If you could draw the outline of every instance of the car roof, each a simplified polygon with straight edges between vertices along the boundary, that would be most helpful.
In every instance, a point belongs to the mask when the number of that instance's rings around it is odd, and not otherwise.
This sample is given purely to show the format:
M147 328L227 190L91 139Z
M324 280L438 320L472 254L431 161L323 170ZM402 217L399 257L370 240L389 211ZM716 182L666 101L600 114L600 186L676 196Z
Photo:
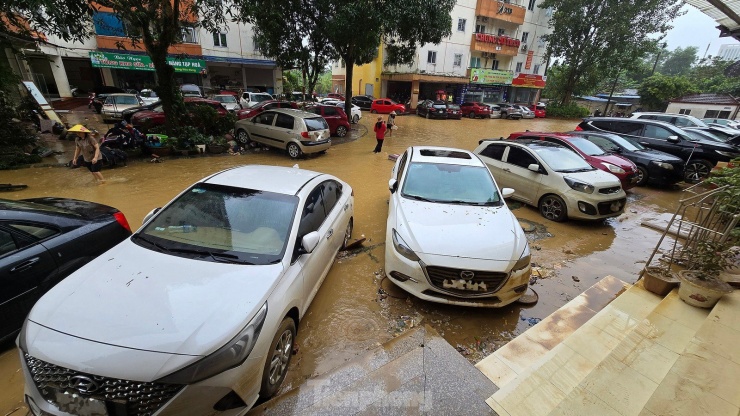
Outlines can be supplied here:
M410 147L411 153L411 160L415 162L426 163L439 163L460 165L473 166L484 166L474 153L463 149L432 146L415 146Z
M282 113L301 118L313 118L322 117L316 114L292 108L276 108L274 109L266 110L265 113L269 112Z
M568 133L554 132L548 132L528 131L523 132L515 132L510 134L510 136L515 135L518 137L521 136L540 136L564 139L566 140L573 137L573 135Z
M243 165L217 173L202 181L205 183L229 186L243 187L244 188L278 193L290 195L296 195L303 187L308 182L314 178L324 174L318 172L292 167L271 166L263 165Z
M108 94L108 97L117 97L121 96L136 97L137 95L138 94L124 93L114 93L112 94Z
M562 149L566 151L572 152L572 150L565 146L558 143L550 142L537 139L524 139L512 140L490 139L484 139L479 142L481 145L485 142L499 142L505 145L515 145L515 146L532 148L537 147L543 147L558 148Z
M659 125L664 127L668 127L673 130L682 130L677 126L667 122L657 120L645 119L630 118L620 117L588 117L584 119L584 122L593 121L614 121L635 123L646 124L652 124Z

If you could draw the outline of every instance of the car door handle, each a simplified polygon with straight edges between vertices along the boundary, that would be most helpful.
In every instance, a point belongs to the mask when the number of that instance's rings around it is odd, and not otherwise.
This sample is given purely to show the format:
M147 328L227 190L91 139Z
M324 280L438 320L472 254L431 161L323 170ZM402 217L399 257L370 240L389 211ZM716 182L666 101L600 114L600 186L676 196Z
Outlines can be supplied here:
M36 263L41 259L37 257L25 261L12 268L10 271L12 273L21 272L30 269Z
M329 239L333 234L333 229L329 229L326 236L326 239Z

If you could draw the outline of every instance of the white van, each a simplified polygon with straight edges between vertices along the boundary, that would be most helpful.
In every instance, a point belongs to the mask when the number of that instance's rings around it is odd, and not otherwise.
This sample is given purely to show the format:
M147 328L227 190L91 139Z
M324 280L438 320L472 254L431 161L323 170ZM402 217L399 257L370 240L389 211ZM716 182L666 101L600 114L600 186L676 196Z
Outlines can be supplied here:
M240 102L243 108L250 108L259 103L260 102L268 100L272 100L274 98L269 94L265 93L243 92L241 97Z

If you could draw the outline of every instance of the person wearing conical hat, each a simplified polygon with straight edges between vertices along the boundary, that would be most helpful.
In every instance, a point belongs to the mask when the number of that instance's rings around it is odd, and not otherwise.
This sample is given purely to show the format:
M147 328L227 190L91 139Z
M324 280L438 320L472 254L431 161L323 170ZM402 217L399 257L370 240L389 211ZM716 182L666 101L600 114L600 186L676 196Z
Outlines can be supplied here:
M100 172L102 165L99 142L93 136L93 132L81 124L77 124L67 131L76 134L74 155L72 161L72 165L76 167L78 158L81 154L83 158L83 164L92 174L95 179L100 183L106 182Z

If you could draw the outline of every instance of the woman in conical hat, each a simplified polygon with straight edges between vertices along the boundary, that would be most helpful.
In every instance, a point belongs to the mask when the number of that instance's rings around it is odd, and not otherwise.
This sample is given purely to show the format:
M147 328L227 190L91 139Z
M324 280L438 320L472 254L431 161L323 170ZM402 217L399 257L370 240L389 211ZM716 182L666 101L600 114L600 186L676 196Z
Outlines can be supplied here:
M87 167L95 179L100 183L106 182L100 172L102 165L100 150L100 145L97 139L92 135L92 131L87 128L83 125L77 124L67 131L74 133L78 136L75 140L75 150L72 162L73 167L77 165L77 159L81 153L83 157L83 165Z

